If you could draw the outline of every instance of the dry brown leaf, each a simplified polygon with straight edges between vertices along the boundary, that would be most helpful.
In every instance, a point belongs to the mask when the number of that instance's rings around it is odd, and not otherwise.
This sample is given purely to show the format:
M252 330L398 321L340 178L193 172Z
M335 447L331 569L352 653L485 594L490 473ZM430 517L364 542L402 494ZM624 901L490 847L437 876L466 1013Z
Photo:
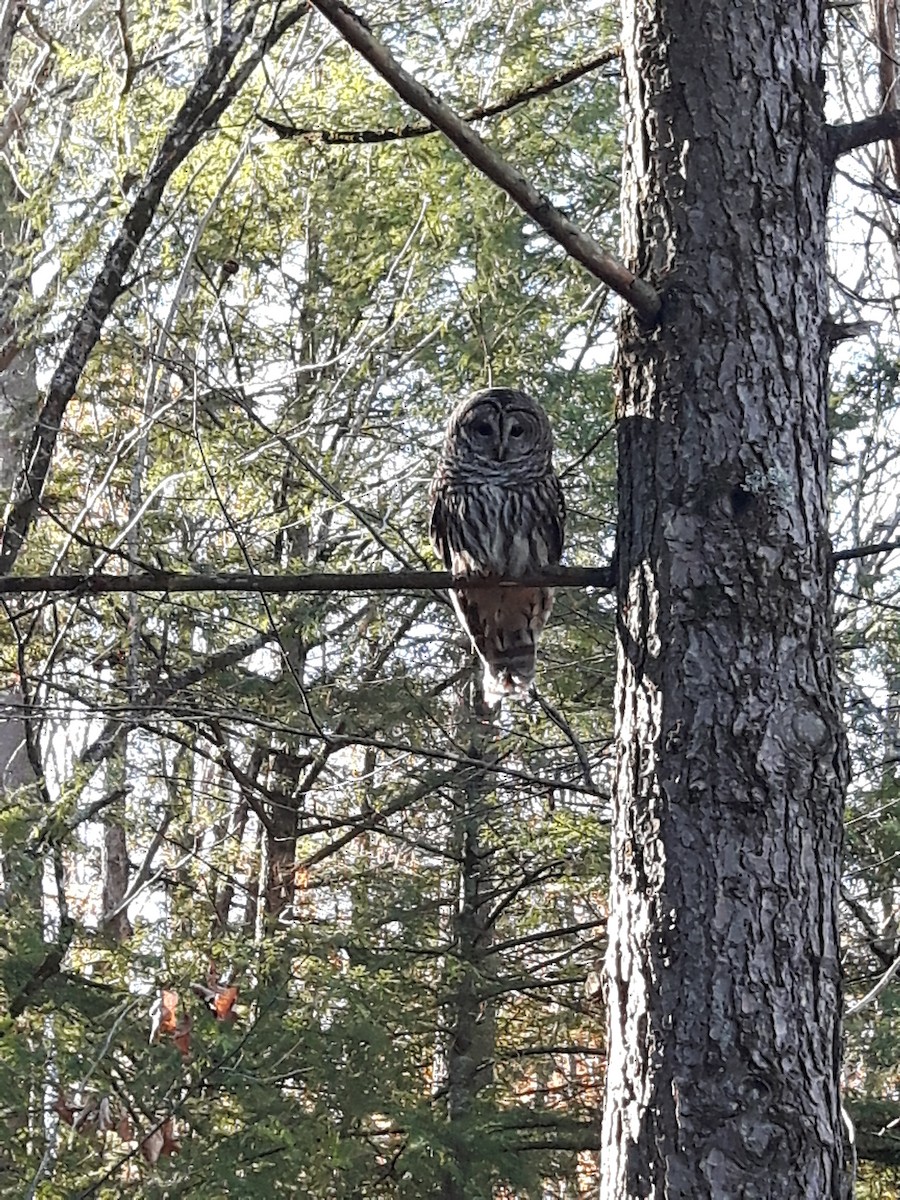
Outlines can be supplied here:
M175 1027L172 1031L172 1039L184 1058L190 1057L190 1037L192 1029L192 1019L189 1013L183 1013L181 1017L177 1020Z
M233 1010L239 990L236 986L217 986L213 988L197 983L191 983L191 989L199 998L203 1000L210 1012L220 1021L233 1022L236 1018L236 1014Z
M103 1097L100 1102L97 1115L96 1128L97 1132L104 1133L112 1130L115 1126L109 1097Z
M163 1144L159 1156L172 1155L179 1153L181 1149L181 1143L175 1135L174 1126L174 1118L168 1117L162 1126Z
M217 1019L221 1021L234 1022L237 1014L233 1011L239 990L235 985L219 989L219 993L213 1000L213 1010Z
M151 1165L155 1165L158 1161L166 1139L161 1128L153 1131L140 1143L140 1151L145 1160Z
M57 1113L61 1121L68 1125L73 1126L75 1121L76 1109L68 1103L64 1096L59 1095L52 1106L53 1111Z
M151 1024L150 1041L151 1045L158 1040L162 1035L175 1033L177 1023L176 1012L179 998L177 992L166 989L161 989L160 995L154 1002L150 1010Z

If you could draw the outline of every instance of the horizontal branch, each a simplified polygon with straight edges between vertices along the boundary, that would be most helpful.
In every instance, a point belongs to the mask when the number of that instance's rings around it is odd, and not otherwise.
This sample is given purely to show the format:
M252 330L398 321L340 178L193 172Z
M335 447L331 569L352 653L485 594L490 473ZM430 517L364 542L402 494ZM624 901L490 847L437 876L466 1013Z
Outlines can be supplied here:
M0 595L42 594L183 593L225 592L269 594L396 592L407 591L436 591L458 586L474 589L501 586L594 587L603 590L615 589L615 573L611 564L600 567L557 567L515 579L505 579L468 577L462 580L445 571L414 571L334 572L289 574L259 574L248 572L196 573L164 571L127 574L77 573L40 576L0 576ZM900 541L871 544L834 552L832 561L841 561L900 549Z
M900 136L900 110L889 110L854 122L829 126L827 131L829 152L832 161L853 150L878 141L893 139Z
M834 552L831 557L833 561L842 561L860 558L874 554L890 552L900 548L900 541L883 541L879 543L873 543Z
M468 122L482 120L503 114L534 99L551 94L597 69L617 60L621 54L621 46L616 44L594 57L562 71L554 73L505 96L492 104L473 107L462 114L462 120ZM407 124L396 128L366 129L342 129L306 128L287 124L261 115L261 122L276 133L280 139L303 139L311 143L318 142L328 145L361 144L381 144L426 136L439 131L432 123Z
M341 35L390 85L400 97L445 135L471 163L502 190L574 259L628 302L647 321L654 321L662 305L656 290L607 252L588 234L570 220L517 169L483 141L476 131L427 88L402 68L385 45L375 37L360 18L340 0L310 0Z
M449 572L418 571L263 575L246 572L231 572L216 574L193 574L177 572L161 572L130 574L68 574L32 577L0 577L0 594L67 593L71 594L227 592L280 594L350 592L427 591L444 589L464 582L466 587L514 586L595 587L610 591L615 585L612 567L595 568L560 567L514 580L470 578L460 582Z

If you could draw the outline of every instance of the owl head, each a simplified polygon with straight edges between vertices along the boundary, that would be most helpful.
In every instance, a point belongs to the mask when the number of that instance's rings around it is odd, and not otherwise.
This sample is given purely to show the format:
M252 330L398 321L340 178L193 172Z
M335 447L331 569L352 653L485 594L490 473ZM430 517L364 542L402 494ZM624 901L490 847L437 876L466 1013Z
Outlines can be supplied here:
M476 393L459 404L450 415L444 448L445 461L490 474L501 474L506 477L541 475L551 470L552 448L552 433L546 413L536 401L524 392L505 388L489 388Z

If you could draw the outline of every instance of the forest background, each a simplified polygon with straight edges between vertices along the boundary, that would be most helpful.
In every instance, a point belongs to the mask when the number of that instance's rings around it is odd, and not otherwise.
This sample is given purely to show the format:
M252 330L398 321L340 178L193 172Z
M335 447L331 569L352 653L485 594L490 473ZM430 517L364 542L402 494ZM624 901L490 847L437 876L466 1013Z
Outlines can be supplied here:
M604 589L562 589L544 641L538 696L487 722L471 700L471 657L442 595L425 592L55 594L5 595L0 986L7 1015L0 1033L0 1191L15 1196L589 1197L596 1192L605 1042L602 988L615 661L613 599ZM57 394L66 419L47 455L48 484L19 531L9 511L0 560L7 575L423 570L437 565L427 542L427 490L448 409L476 386L513 383L534 393L551 414L569 510L567 563L599 567L610 560L616 519L612 361L617 300L376 78L315 11L256 4L247 9L132 3L11 3L0 20L0 366L2 487L11 494L40 404ZM898 822L900 723L899 554L858 548L895 545L899 530L898 151L888 143L840 159L832 203L833 319L847 333L832 353L832 493L840 672L853 761L843 885L847 1108L857 1129L860 1198L894 1197L900 1184ZM464 114L562 210L611 248L618 242L620 130L617 13L604 4L500 3L367 6L365 16L401 61ZM828 10L828 119L849 122L884 105L884 31L863 5Z

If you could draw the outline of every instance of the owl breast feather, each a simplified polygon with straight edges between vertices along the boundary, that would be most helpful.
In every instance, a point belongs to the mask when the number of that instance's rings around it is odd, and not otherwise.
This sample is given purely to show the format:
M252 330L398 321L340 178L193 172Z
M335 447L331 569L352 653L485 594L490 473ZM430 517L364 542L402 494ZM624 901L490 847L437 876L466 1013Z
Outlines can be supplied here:
M562 531L559 516L559 484L552 474L528 484L527 490L493 482L449 487L444 490L438 503L444 512L435 514L434 533L446 565L456 576L493 574L516 578L558 563L562 548Z

